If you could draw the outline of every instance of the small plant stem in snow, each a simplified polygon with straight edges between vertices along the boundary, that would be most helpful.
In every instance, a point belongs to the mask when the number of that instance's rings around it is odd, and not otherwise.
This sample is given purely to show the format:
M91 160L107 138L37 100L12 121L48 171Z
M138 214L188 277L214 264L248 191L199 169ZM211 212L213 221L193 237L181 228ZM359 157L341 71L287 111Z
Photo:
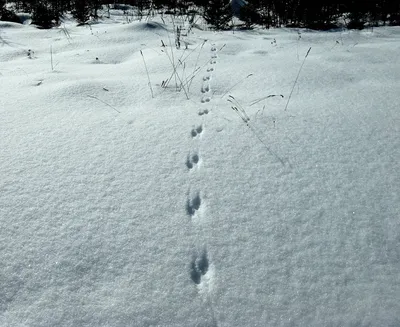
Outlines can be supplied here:
M253 133L264 146L270 154L274 156L284 167L285 165L285 161L274 152L263 140L258 134L258 132L250 123L250 117L249 117L244 109L235 98L231 95L229 95L229 99L227 101L231 103L233 106L231 107L234 111L242 120L246 125Z
M148 79L148 83L151 93L153 99L154 97L153 91L150 79L149 74L145 60L142 50L140 50L141 55L143 60L146 72Z
M183 81L185 77L185 75L186 63L184 62L180 64L183 65L182 74L182 76L180 78L180 89L184 89Z
M305 56L303 61L301 65L298 73L294 83L286 104L284 111L287 111L288 106L293 92L296 84L300 75L302 69L306 59L308 56L311 50L311 47L310 47Z
M194 68L192 75L194 76L196 72L197 66L201 52L204 46L207 41L208 40L204 40L202 44L201 43L201 47L197 57L196 60ZM191 79L188 85L188 90L189 90L192 83L193 79Z
M252 106L266 99L274 97L279 97L283 98L285 97L281 94L273 94L266 96L252 101L250 105L251 106Z
M175 62L174 53L172 49L172 45L171 40L169 33L168 32L168 37L171 50L171 56L170 60L172 65L174 69L175 83L176 89L178 89L177 81L176 68L178 66L175 66Z
M102 100L94 96L88 95L89 98L92 98L97 100L103 103L108 106L114 110L119 113L122 113L114 107Z
M227 90L221 97L222 98L227 94L234 88L241 83L246 79L254 75L252 74L247 75L245 78L242 79Z

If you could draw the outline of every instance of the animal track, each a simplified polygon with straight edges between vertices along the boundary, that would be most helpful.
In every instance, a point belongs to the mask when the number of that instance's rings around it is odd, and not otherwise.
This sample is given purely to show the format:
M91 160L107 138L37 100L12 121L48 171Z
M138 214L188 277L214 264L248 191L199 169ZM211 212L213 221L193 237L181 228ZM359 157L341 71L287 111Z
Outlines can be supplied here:
M189 169L193 169L195 165L197 165L199 163L200 159L198 154L195 154L191 156L189 155L187 158L186 165Z
M207 83L205 83L202 87L201 91L202 93L206 93L210 91L210 85Z
M201 198L199 193L198 192L195 196L187 201L186 208L187 214L193 217L195 214L200 208L201 204Z
M192 281L196 286L199 294L204 297L204 300L209 299L209 295L212 290L213 283L214 267L210 262L205 244L203 246L203 250L198 249L193 255L190 265L189 273ZM185 209L187 214L193 223L201 222L204 215L204 203L199 190L193 192L189 191L187 197ZM211 57L209 62L210 66L207 68L207 72L203 77L203 83L201 89L202 96L201 103L206 103L210 102L212 97L211 88L211 80L213 75L214 69L211 65L217 64L216 63L216 59L218 58L215 45L212 45L211 52L212 50ZM198 152L189 152L186 161L186 165L189 171L195 168L195 167L200 168L201 160ZM191 131L191 137L193 138L200 137L203 131L203 125L198 126L194 126ZM201 116L206 115L210 113L210 109L203 109L198 111L198 115ZM213 320L212 326L218 326L218 325L213 312ZM212 309L212 302L209 301L210 308Z
M190 276L192 280L196 285L200 284L202 280L202 276L206 275L209 269L209 265L210 265L207 252L204 248L201 254L194 255L190 266Z
M201 125L197 127L193 129L192 128L191 135L193 138L199 135L203 132L203 126Z

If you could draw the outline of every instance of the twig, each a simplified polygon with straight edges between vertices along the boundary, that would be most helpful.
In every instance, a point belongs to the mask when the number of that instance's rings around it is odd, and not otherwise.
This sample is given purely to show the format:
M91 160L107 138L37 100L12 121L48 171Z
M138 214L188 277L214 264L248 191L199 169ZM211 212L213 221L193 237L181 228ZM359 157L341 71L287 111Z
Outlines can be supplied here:
M298 80L300 74L306 59L308 56L311 50L311 47L310 47L305 56L303 61L301 65L298 73L294 83L286 104L284 111L287 111L288 106L293 92L296 84Z
M151 93L153 99L154 97L153 91L150 79L149 74L145 60L142 50L140 50L141 55L143 60L146 72L148 79L148 83Z
M119 113L122 113L114 107L102 100L94 96L88 95L87 96L87 97L95 99L101 102L110 107L114 110Z

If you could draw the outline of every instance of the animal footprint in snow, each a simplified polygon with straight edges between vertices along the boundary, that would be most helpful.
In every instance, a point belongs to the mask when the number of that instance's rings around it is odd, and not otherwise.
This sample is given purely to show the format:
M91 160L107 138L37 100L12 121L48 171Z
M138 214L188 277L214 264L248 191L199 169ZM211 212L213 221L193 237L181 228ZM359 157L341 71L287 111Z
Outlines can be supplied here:
M201 125L197 127L192 129L191 131L191 135L193 138L199 135L201 135L201 134L203 131L203 126Z
M211 77L212 76L208 75L203 77L203 81L210 81L211 79Z
M198 192L195 196L189 199L188 200L186 206L186 210L189 216L193 217L200 208L201 204L201 198L199 193Z
M198 113L199 116L206 115L209 113L209 110L207 109L203 110L200 110Z
M217 54L213 54L211 57L213 59L214 59L218 58Z
M211 101L211 98L209 97L203 97L201 100L202 103L207 103Z
M212 46L211 51L215 52L217 49L215 46Z
M210 263L209 262L208 255L206 250L205 248L202 252L202 253L194 255L190 266L190 276L193 282L197 285L199 285L202 281L203 276L205 276L209 270Z
M202 93L206 93L210 91L210 85L207 83L205 83L202 87L201 91Z
M215 70L213 69L215 68L211 67L207 69L207 72L212 72Z
M191 156L188 156L186 163L186 165L189 169L193 169L195 165L197 165L199 163L200 159L198 154L195 154Z

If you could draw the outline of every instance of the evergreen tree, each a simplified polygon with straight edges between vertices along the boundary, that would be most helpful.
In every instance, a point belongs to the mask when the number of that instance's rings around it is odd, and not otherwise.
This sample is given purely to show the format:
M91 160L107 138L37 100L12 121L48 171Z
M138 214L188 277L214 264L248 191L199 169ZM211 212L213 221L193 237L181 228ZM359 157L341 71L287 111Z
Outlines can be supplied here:
M102 5L102 1L100 0L90 0L89 3L89 4L93 17L97 19L98 17L98 10L101 9Z
M337 0L322 0L317 3L311 0L302 0L299 8L302 8L299 11L301 15L299 18L302 26L320 30L324 30L329 29L336 27L335 22L336 16L338 15L339 1Z
M232 18L232 11L231 6L229 0L210 0L204 9L203 18L217 30L222 30L227 28Z
M46 29L50 28L59 23L61 15L62 15L62 11L54 10L53 5L50 1L41 0L43 1L37 1L32 11L32 23Z
M265 28L269 28L273 23L274 15L275 17L273 10L273 4L271 0L251 0L250 4L255 8L260 17L260 21L259 23L263 25Z
M240 8L239 18L243 21L247 29L248 29L252 28L254 24L262 24L262 21L261 16L258 12L258 10L249 3Z
M59 25L60 21L61 18L66 11L68 11L69 8L68 3L69 5L69 1L57 0L47 0L47 1L50 5L50 9L52 13L53 19L56 25Z
M90 19L91 13L91 7L89 1L90 0L74 0L72 7L72 13L73 17L77 20L79 24L84 24Z
M381 8L382 6L381 12L381 16L383 21L386 22L388 21L390 25L400 25L400 1L396 0L381 0Z
M349 21L347 24L347 28L352 29L363 29L367 21L368 11L367 6L364 0L351 0L347 7L349 14Z
M34 0L18 0L14 3L17 11L20 11L31 12L34 6Z
M268 28L272 26L287 26L306 27L318 29L325 29L332 28L340 15L348 15L348 28L362 28L368 24L377 25L381 24L400 25L400 0L283 0L244 0L245 5L240 11L238 6L231 7L230 0L124 0L125 5L116 5L116 1L98 0L13 0L13 6L16 12L32 12L33 23L48 28L58 24L62 15L70 10L79 23L86 23L90 18L97 17L99 8L104 4L114 3L114 7L129 8L128 4L135 6L140 16L149 13L155 9L168 8L169 13L176 14L194 14L193 6L204 17L206 21L216 29L226 29L229 25L233 12L245 22L246 27L250 28L255 24L263 25ZM19 22L18 16L13 12L5 8L6 0L0 0L0 19Z

